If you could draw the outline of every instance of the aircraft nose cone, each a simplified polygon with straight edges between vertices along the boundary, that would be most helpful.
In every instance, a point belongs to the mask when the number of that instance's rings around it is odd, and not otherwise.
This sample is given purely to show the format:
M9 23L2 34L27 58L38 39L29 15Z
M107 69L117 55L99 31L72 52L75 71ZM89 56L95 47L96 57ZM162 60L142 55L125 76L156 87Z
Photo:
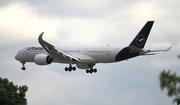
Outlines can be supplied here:
M19 54L16 54L15 57L15 59L19 61Z

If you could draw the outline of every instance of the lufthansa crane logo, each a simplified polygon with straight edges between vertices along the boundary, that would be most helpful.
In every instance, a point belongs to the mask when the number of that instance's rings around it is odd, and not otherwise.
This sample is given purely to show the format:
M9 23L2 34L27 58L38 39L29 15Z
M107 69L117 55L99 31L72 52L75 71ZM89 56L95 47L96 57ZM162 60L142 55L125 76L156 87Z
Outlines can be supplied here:
M136 39L136 44L139 46L143 46L145 43L145 37L141 34L139 34Z

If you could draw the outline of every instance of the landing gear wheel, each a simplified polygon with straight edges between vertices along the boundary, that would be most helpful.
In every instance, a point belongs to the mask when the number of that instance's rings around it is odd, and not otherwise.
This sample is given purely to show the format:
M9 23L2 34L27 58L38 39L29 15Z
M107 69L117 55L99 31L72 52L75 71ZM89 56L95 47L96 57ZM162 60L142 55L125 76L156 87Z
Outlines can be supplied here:
M97 69L94 69L94 73L98 72L97 71Z
M91 72L87 69L86 72L87 73Z
M67 71L71 72L72 70L75 71L76 69L75 65L73 68L72 64L69 64L69 67L65 67L65 71Z
M88 67L89 65L89 69L86 70L86 73L88 73L92 74L93 72L96 73L97 71L97 69L93 69L93 66L94 68L95 64L89 64Z
M24 70L27 68L23 67L20 69Z
M93 72L93 69L90 69L90 74L94 73Z
M20 69L25 70L26 69L25 66L25 62L21 62L22 64L22 68Z
M69 71L73 70L72 69L72 67L69 67Z
M68 71L69 70L68 67L65 67L65 71Z
M87 68L86 73L88 73L92 74L93 72L96 73L97 71L97 69L95 69L91 68L90 70L88 69Z
M73 67L72 70L75 71L76 69L76 67Z

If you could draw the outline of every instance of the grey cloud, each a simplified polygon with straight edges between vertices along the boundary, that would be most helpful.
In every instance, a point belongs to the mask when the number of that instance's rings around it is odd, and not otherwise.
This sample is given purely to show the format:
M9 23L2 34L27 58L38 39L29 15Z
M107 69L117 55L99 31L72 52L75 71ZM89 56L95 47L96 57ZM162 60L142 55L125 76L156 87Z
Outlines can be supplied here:
M71 17L69 18L76 17L95 18L102 18L106 16L108 14L112 12L115 12L119 10L122 10L130 8L136 3L138 3L139 0L130 1L120 0L121 1L116 0L94 1L89 2L81 0L75 0L77 1L72 0L66 1L68 0L50 0L52 1L46 0L47 1L41 0L26 0L28 1L21 0L8 0L6 1L1 1L4 3L0 4L4 6L6 5L15 3L20 2L24 3L34 8L39 14L40 15L44 15L48 17L54 16L57 17Z

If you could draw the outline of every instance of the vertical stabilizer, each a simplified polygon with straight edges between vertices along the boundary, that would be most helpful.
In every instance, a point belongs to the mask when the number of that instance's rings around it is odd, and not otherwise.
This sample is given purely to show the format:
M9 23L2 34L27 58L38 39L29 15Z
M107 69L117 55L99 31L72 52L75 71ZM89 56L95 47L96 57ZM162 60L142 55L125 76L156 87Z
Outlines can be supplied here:
M142 49L142 47L143 49L148 38L150 32L153 25L154 21L148 21L140 31L134 39L129 46L135 46Z

